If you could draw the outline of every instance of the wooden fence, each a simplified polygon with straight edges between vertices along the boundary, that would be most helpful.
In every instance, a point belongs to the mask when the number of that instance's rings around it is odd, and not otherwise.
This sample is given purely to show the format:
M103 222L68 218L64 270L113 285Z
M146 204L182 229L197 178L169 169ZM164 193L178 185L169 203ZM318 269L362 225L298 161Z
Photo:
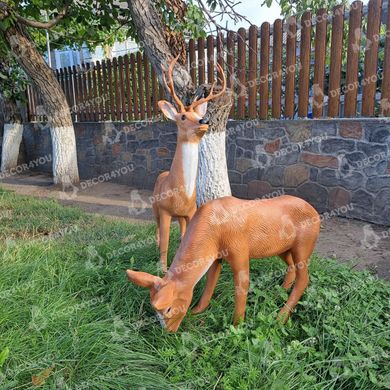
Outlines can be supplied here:
M390 8L382 14L382 0L371 0L366 8L360 0L352 3L347 13L342 6L337 6L330 12L322 8L314 15L309 11L304 13L301 18L292 17L284 21L277 19L271 26L267 21L259 27L252 25L248 31L242 28L235 32L188 41L188 67L194 84L211 83L215 80L215 60L224 68L228 79L228 86L235 91L231 117L239 119L250 118L268 119L273 118L319 117L390 116ZM142 120L159 115L157 103L164 95L155 73L146 57L139 52L110 60L61 69L56 75L65 93L74 121L123 121ZM28 87L28 113L31 121L45 120L40 98L33 87ZM387 16L384 22L382 16Z

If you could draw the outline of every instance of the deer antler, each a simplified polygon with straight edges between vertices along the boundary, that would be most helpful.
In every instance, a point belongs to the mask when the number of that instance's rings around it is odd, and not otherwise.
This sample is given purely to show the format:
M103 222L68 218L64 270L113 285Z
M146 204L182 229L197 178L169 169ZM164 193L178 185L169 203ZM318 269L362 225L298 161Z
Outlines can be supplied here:
M221 66L217 63L217 69L221 76L222 80L222 90L218 93L214 95L213 96L214 85L215 87L215 82L212 84L209 95L207 97L197 100L196 98L193 102L188 108L189 111L193 111L195 107L210 100L215 99L222 95L226 90L226 77L224 72Z
M178 97L175 92L173 78L173 71L174 67L177 62L179 55L171 61L169 66L168 73L169 83L167 83L165 74L166 70L162 65L163 74L162 72L162 74L164 83L166 87L170 92L174 100L178 106L180 110L181 113L185 112L186 110L184 105Z

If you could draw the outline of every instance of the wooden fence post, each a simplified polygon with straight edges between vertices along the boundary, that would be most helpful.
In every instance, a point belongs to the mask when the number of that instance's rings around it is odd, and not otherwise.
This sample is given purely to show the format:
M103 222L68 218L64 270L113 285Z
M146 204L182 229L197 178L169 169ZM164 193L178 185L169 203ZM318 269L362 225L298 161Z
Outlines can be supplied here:
M295 84L296 62L296 37L297 29L296 22L296 18L297 17L293 16L288 19L287 26L286 56L286 70L285 93L285 105L284 116L287 118L293 118L295 109Z
M301 34L300 57L299 87L298 108L298 117L308 117L309 93L310 69L311 45L311 14L308 10L302 15L301 22Z
M283 39L283 23L281 19L276 19L273 25L273 49L272 72L272 118L279 119L281 114L281 109L282 67L282 61Z
M330 70L329 80L328 105L328 117L335 117L339 115L340 97L341 91L340 89L342 57L343 41L344 9L344 8L341 4L333 8L332 34L331 43Z
M363 94L362 101L362 116L373 116L375 108L375 99L377 80L378 47L379 45L379 33L381 17L381 12L382 0L370 0L368 7L368 14L366 42L364 72Z
M328 14L326 9L320 9L317 13L315 40L315 52L314 69L313 92L313 105L312 109L314 118L322 117L323 113L324 89L325 66L327 39L327 20Z

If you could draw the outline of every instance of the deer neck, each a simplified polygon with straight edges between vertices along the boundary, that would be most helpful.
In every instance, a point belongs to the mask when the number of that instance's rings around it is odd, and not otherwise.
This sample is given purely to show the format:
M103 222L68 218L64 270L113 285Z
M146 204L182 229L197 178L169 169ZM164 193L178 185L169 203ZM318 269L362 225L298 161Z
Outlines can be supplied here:
M187 237L180 247L169 269L168 274L170 279L176 280L183 290L192 290L199 281L207 272L216 259L221 258L221 256L225 255L224 251L219 252L218 248L212 240L203 240L202 245L194 247L192 239Z
M195 190L197 173L198 167L198 160L199 144L194 142L182 141L178 140L175 154L171 168L170 173L175 179L177 187L181 187L188 197L191 198L193 195Z

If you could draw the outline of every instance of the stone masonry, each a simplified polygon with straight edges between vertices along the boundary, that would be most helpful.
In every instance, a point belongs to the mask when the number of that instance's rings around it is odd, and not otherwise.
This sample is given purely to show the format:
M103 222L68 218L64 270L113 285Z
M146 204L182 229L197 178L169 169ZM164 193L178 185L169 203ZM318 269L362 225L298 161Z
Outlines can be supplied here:
M320 212L360 219L376 223L390 225L390 121L382 119L338 119L334 120L312 120L228 121L227 153L229 174L233 195L243 198L256 198L281 193L292 194L306 199ZM141 188L152 189L159 173L170 168L176 144L176 125L169 122L107 123L75 123L80 174L82 180L93 178L124 166L132 166L132 170L123 175L112 177L111 181ZM51 145L49 131L38 124L27 124L24 131L25 159L29 161L50 153ZM50 165L40 166L38 170L50 172Z

